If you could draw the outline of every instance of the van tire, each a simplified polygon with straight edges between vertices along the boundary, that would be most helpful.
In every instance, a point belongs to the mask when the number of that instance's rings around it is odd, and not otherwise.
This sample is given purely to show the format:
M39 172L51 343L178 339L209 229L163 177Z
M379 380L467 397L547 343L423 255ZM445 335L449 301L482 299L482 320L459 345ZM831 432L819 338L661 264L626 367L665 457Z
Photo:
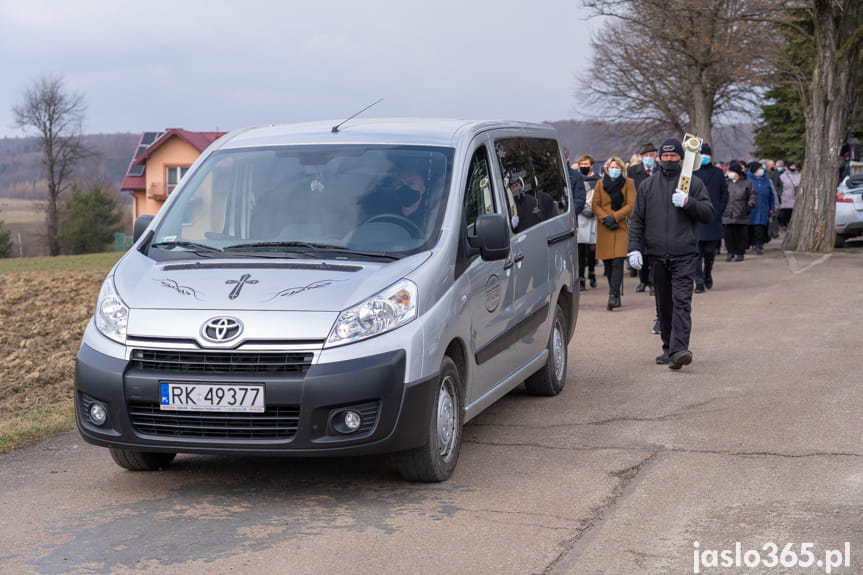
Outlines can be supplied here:
M405 480L419 482L441 482L449 478L454 471L459 456L463 429L462 396L462 382L461 375L456 365L450 357L445 356L442 363L436 392L433 399L433 408L428 427L428 433L426 445L398 454L398 468L401 475Z
M117 465L126 469L133 471L152 471L167 468L176 456L176 453L161 453L145 452L116 448L109 448L110 455Z
M568 359L567 343L567 322L563 311L559 304L555 308L551 332L549 337L547 361L543 368L528 378L525 382L527 392L534 395L547 396L554 396L561 392L565 384Z

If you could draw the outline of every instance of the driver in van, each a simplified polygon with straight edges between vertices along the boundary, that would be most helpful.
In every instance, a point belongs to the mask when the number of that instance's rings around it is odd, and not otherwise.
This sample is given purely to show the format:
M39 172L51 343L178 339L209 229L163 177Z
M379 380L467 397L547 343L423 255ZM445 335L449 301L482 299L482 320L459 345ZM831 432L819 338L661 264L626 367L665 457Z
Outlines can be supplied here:
M395 186L396 190L396 197L400 207L400 214L408 218L419 226L422 226L425 218L425 212L423 200L426 189L425 183L421 175L415 169L405 169L398 173Z

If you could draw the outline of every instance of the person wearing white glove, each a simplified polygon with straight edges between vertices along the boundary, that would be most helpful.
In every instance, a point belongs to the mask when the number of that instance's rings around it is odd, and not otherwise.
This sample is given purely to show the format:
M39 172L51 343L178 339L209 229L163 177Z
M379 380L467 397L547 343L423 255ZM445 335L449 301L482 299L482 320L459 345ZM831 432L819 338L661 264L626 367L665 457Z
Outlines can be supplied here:
M637 270L641 270L643 266L643 260L641 252L637 250L628 253L629 263L632 268Z
M669 138L659 148L660 171L638 187L635 204L630 220L627 253L633 268L648 266L653 279L663 352L655 361L677 371L692 362L692 352L688 349L691 331L691 304L698 253L698 224L713 221L714 208L705 184L699 178L691 177L688 195L679 189L683 149L680 140Z

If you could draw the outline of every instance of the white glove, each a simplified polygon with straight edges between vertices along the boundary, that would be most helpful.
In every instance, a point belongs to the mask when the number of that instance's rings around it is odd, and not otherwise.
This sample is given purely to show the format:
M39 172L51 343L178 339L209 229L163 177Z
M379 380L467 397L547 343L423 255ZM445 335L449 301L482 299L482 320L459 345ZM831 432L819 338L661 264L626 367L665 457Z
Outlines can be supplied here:
M683 208L686 203L688 198L687 194L680 190L676 190L672 196L672 203L677 207Z
M519 221L519 216L514 214L511 218L511 225L513 230L514 230L518 227Z
M641 252L636 250L631 252L628 254L630 267L634 269L639 270L643 267L643 261Z

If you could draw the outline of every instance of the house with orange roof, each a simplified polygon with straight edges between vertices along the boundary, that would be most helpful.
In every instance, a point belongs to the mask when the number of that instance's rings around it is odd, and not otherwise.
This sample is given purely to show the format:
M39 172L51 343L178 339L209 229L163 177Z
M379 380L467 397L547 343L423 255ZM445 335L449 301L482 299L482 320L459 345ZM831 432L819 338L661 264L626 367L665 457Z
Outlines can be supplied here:
M133 199L133 220L142 215L155 215L161 206L200 154L214 141L226 132L194 132L176 128L158 132L143 132L121 186L121 191L132 193Z

